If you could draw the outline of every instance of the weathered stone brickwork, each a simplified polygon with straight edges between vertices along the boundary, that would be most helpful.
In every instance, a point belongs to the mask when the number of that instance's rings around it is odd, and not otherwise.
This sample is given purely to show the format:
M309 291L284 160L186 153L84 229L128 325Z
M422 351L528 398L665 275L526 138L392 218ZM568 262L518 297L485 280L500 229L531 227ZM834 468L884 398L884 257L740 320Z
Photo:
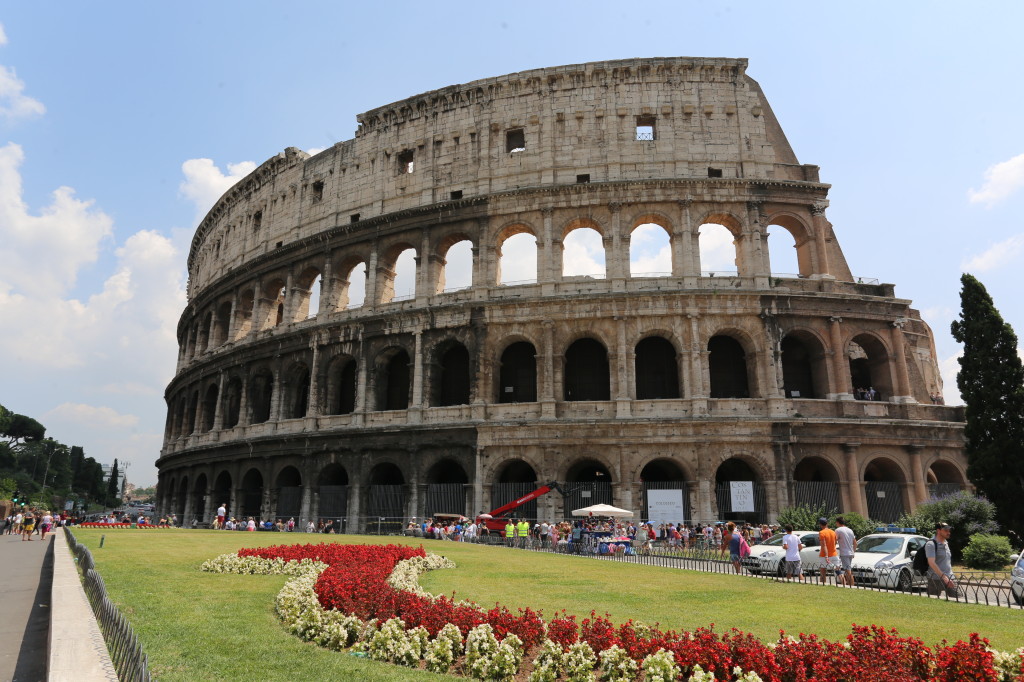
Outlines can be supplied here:
M854 278L825 215L829 185L820 183L817 166L800 165L744 59L657 58L593 63L528 71L430 92L363 113L355 137L311 157L292 147L266 162L224 195L198 227L189 256L189 302L179 324L179 370L167 389L168 417L160 468L160 511L206 522L223 502L232 515L334 519L352 530L372 520L486 510L552 479L576 489L568 505L602 500L644 512L648 489L682 488L689 520L770 519L784 506L814 500L889 521L935 492L966 486L961 409L931 404L941 385L930 328L892 286ZM664 229L671 252L670 273L631 274L630 243L636 227L654 224ZM576 229L595 230L604 245L604 276L566 276L563 242ZM734 238L736 271L713 274L701 265L702 225L728 228ZM502 279L503 243L524 233L536 239L536 278L526 283ZM767 240L769 226L782 226L792 237L800 273L773 274ZM447 256L454 245L472 246L472 287L446 289ZM412 248L416 255L414 296L394 292L398 255ZM754 481L756 511L731 513L728 483ZM550 519L564 515L563 500L548 496L527 514ZM853 399L870 385L877 400Z

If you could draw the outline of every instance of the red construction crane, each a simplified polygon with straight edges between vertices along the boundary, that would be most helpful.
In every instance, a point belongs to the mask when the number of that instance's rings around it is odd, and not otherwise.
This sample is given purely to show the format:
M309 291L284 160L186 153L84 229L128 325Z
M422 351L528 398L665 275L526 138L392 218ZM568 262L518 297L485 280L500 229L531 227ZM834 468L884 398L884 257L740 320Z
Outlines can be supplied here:
M478 523L483 523L490 531L504 531L507 521L507 515L512 511L520 506L536 499L552 490L556 490L565 497L566 493L557 482L552 481L525 495L497 508L490 511L488 515L477 516Z

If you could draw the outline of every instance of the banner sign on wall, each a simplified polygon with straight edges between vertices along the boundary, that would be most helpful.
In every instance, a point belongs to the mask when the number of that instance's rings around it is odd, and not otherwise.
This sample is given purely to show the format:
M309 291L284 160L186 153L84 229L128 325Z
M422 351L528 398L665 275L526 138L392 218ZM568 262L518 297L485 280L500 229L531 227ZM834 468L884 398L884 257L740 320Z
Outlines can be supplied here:
M683 489L649 490L647 494L648 513L647 517L650 522L656 526L661 523L677 523L685 521L683 502Z
M731 500L732 512L755 512L754 499L753 482L749 481L731 481Z

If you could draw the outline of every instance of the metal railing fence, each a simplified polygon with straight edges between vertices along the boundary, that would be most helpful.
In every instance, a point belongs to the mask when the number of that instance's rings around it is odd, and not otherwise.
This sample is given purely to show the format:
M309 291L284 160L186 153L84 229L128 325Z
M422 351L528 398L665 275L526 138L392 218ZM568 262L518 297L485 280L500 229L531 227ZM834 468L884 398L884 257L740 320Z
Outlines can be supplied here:
M108 597L103 579L95 569L95 565L90 549L78 542L70 528L64 527L69 546L76 559L82 576L83 586L104 638L111 660L121 682L151 682L152 678L148 669L148 659L130 624Z

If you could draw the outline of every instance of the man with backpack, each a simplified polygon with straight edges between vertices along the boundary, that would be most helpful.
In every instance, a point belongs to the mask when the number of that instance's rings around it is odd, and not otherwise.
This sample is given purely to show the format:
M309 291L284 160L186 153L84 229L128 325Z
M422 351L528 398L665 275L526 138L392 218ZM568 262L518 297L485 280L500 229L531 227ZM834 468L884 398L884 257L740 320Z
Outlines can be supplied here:
M852 587L854 586L854 577L852 571L852 561L857 548L857 541L854 532L845 524L845 520L843 516L839 516L836 520L837 528L835 532L837 537L838 551L842 569L838 582L841 585L845 583Z
M940 596L944 591L948 598L956 599L959 595L955 577L952 570L952 557L948 542L953 528L948 524L940 521L936 526L935 536L925 544L923 552L926 558L925 563L919 560L920 551L915 555L914 568L920 572L919 566L923 563L927 568L927 593L931 596Z

